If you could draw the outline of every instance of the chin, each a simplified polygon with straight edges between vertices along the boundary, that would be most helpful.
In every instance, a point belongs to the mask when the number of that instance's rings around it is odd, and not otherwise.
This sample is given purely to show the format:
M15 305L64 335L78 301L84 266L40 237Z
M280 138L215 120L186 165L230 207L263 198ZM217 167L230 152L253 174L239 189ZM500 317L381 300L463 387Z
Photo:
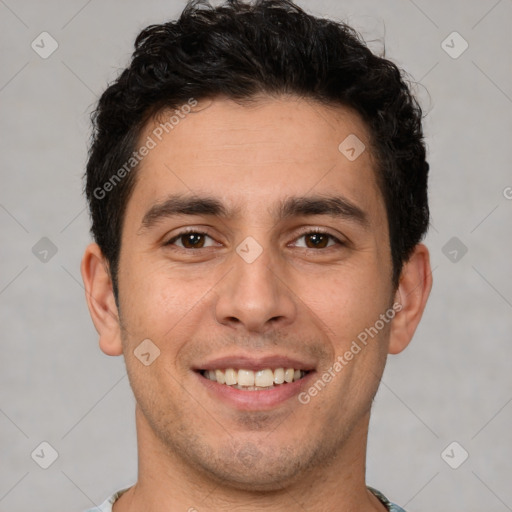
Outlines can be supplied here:
M267 460L259 463L251 467L235 465L230 468L225 466L212 468L210 466L208 474L223 485L242 491L267 493L275 491L280 491L285 488L294 483L302 473L303 468L289 460L286 461L286 466L280 465L275 466L275 460Z
M188 454L209 478L237 490L266 493L276 491L280 491L301 479L317 465L324 465L327 457L325 447L319 446L315 448L308 446L304 441L296 446L287 445L279 446L249 441L231 443L226 447L207 448L195 445L193 450L189 450Z

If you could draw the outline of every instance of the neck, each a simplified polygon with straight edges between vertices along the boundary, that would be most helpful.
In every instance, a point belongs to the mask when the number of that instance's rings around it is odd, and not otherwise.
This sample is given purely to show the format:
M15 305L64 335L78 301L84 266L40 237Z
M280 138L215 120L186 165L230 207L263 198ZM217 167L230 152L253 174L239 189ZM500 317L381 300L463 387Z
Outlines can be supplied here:
M188 462L174 453L154 434L140 410L137 407L136 416L139 462L139 474L137 483L120 497L114 506L114 512L127 512L139 510L150 512L164 511L169 512L181 511L198 512L225 512L235 510L250 512L268 510L283 512L298 508L318 512L336 511L353 512L385 511L385 507L367 489L365 483L365 464L369 411L361 420L340 448L332 457L305 474L299 475L281 488L267 491L239 488L217 479L200 468L192 467Z

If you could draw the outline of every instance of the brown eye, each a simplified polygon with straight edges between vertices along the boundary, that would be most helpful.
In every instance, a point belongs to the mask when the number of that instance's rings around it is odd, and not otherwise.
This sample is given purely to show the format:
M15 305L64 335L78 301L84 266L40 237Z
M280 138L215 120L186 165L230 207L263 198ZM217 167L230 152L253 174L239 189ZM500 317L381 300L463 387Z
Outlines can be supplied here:
M320 231L311 231L303 234L298 238L294 245L298 247L309 249L325 249L336 245L341 246L345 245L341 241L332 235L326 232Z
M204 235L199 233L186 233L188 234L181 235L180 238L184 247L187 248L200 248L204 246Z
M178 247L184 249L199 249L211 246L214 244L210 243L210 245L206 245L206 238L213 240L210 236L205 233L192 231L188 232L183 232L177 235L168 241L165 245L168 246L176 245Z
M329 241L329 238L333 238L331 236L324 233L311 233L305 235L306 243L307 248L326 248ZM311 243L306 242L309 240Z

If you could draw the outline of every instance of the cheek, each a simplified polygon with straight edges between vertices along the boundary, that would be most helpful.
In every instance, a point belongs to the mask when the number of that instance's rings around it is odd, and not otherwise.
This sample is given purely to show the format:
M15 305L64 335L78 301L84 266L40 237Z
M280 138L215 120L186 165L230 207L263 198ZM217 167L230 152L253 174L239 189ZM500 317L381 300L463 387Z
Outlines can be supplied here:
M350 343L361 331L374 324L381 314L385 312L389 306L389 299L391 295L391 283L384 279L378 266L375 262L371 265L346 265L323 276L317 275L313 281L305 278L301 280L300 296L311 310L322 322L327 333L338 344Z
M148 337L157 340L163 340L170 329L183 319L199 300L205 292L195 283L187 283L186 280L169 271L168 265L159 264L151 266L147 264L130 265L127 260L124 275L120 276L120 290L121 310L126 329L132 337Z

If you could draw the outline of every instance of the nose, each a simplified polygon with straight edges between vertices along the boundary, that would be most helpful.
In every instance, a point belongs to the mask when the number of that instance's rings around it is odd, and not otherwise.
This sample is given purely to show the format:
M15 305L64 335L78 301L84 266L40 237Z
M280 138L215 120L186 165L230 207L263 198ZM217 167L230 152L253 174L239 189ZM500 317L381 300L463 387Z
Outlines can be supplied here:
M291 278L287 274L285 268L277 263L277 258L271 258L270 250L266 249L252 262L247 261L237 253L233 254L231 269L217 287L218 296L215 308L216 318L219 323L238 329L242 328L248 332L254 332L263 333L269 330L288 325L294 322L297 312L297 304L292 288Z

